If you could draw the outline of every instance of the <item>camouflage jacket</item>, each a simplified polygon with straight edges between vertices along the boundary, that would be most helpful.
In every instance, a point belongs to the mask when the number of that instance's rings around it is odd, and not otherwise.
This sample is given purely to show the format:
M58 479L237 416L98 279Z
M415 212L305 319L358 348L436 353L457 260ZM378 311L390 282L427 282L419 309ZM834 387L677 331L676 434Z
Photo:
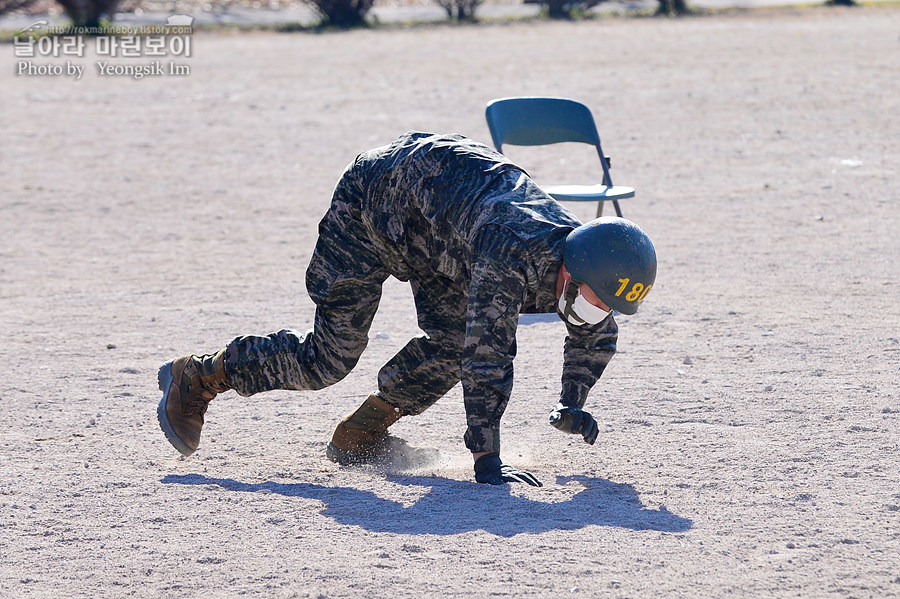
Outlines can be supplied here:
M463 385L467 418L466 446L473 451L499 451L499 423L512 389L516 330L520 313L556 313L556 279L561 266L565 236L581 224L574 215L536 186L522 169L491 148L461 136L408 132L391 144L362 154L356 160L361 201L361 215L370 241L392 275L401 280L415 279L418 273L437 273L464 289L466 322L460 376ZM617 325L611 316L598 325L578 327L567 325L560 401L580 408L616 350Z

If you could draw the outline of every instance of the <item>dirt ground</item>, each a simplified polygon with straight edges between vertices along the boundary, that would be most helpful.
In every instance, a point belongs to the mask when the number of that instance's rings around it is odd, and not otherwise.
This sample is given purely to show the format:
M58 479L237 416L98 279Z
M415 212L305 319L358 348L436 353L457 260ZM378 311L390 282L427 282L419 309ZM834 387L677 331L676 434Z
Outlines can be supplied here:
M870 8L761 11L673 20L637 19L399 28L331 34L195 34L188 76L100 76L93 51L72 62L86 66L83 77L19 75L12 45L0 46L3 144L0 148L0 597L900 597L900 252L897 166L900 162L900 9ZM620 318L619 351L586 406L602 421L600 438L593 448L546 425L558 391L564 326L550 317L521 322L515 387L503 429L504 461L534 471L544 488L477 486L463 442L464 415L459 387L422 416L401 420L393 430L410 441L440 448L441 462L413 471L337 467L324 458L324 446L337 420L374 388L376 369L417 332L408 286L390 281L363 360L346 380L321 392L275 392L245 399L229 392L211 403L200 451L184 460L166 441L155 420L159 364L185 353L217 350L238 334L309 328L313 307L304 290L304 272L331 189L343 166L361 150L385 143L406 129L458 132L489 142L482 109L490 98L512 95L557 95L578 98L593 107L617 183L638 189L622 209L653 236L660 260L658 282L637 316ZM587 145L548 151L509 150L540 182L581 177L597 167ZM594 208L576 204L578 216L588 220Z

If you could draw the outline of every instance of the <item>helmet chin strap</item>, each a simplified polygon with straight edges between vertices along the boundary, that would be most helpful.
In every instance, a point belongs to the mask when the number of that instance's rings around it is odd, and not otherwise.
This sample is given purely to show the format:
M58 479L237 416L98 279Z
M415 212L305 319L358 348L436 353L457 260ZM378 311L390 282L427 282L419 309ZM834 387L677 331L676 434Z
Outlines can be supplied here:
M557 307L557 312L563 320L578 325L582 325L586 322L578 316L573 310L573 304L579 293L580 284L570 278L567 282L564 292L565 298L565 307L562 312Z

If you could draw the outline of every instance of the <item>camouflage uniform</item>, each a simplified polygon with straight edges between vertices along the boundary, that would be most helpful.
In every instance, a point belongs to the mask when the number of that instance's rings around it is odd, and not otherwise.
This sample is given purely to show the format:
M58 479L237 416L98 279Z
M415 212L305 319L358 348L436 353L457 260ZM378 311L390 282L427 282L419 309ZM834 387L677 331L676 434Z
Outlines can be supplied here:
M285 330L262 337L246 336L235 339L226 350L225 366L230 384L243 396L274 389L318 390L342 379L354 367L367 344L367 333L379 303L383 283L389 275L411 284L422 335L415 337L378 372L378 390L384 399L405 414L421 414L461 380L467 417L466 446L473 452L499 452L499 425L512 389L518 318L521 313L555 313L557 304L556 287L566 234L581 224L575 216L539 189L521 169L488 147L460 136L408 132L391 144L361 154L347 168L336 187L330 209L319 225L319 238L306 275L308 293L317 306L313 328L305 333ZM596 326L567 327L561 398L580 408L614 352L618 329L612 316Z

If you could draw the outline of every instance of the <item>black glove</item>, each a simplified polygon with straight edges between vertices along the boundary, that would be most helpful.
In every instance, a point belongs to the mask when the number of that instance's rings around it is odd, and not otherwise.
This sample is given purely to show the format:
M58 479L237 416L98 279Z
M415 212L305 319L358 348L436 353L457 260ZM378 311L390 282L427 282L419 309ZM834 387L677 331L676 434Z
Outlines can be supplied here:
M598 435L599 430L597 422L589 413L578 408L569 406L559 403L554 410L550 414L549 421L551 425L560 430L567 433L582 435L586 443L593 445Z
M474 465L475 473L475 478L478 483L485 483L495 485L499 485L512 482L519 482L528 484L532 486L543 487L542 483L532 474L526 471L516 469L511 466L502 464L499 453L495 452L484 455L476 460Z

